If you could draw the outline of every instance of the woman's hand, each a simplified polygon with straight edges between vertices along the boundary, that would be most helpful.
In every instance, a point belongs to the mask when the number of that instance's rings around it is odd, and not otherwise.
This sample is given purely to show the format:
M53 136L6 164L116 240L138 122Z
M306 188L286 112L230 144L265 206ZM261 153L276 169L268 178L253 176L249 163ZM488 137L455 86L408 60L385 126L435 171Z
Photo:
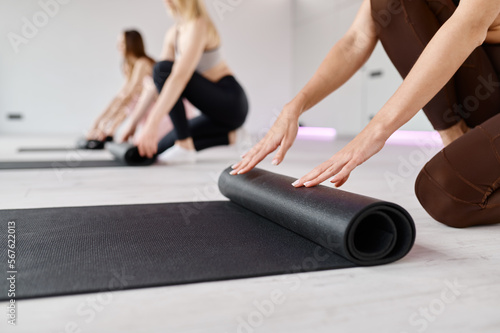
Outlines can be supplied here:
M295 107L287 105L282 111L272 127L263 139L248 152L243 156L241 161L233 166L232 175L243 174L251 170L269 154L276 150L279 146L279 149L272 162L273 165L279 165L283 160L287 152L294 142L298 132L298 121L301 111Z
M149 158L153 158L157 152L158 146L158 126L146 125L141 132L141 134L138 143L138 149L141 156Z
M317 185L332 177L334 177L329 181L337 187L342 186L348 179L352 171L358 166L366 161L381 150L384 146L387 137L381 133L378 133L374 130L367 127L346 146L332 157L292 184L294 187L312 187Z
M125 142L129 140L129 139L133 137L136 131L136 126L130 122L125 126L125 127L123 130L121 135L119 139L119 142Z
M101 129L99 125L96 125L89 131L86 137L87 140L92 140L101 141L105 139L106 137L107 136L105 131Z

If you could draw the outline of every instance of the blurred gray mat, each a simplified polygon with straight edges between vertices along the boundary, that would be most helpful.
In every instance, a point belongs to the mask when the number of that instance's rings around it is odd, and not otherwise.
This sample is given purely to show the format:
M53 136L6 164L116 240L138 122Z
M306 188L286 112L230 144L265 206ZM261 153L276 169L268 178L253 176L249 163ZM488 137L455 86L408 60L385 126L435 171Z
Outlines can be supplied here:
M67 161L61 160L57 161L0 161L0 170L33 169L49 169L53 168L57 169L68 168L88 168L111 167L134 166L147 166L152 165L155 161L155 159L149 159L140 156L137 147L127 143L123 144L107 143L106 148L113 156L115 160L73 160Z

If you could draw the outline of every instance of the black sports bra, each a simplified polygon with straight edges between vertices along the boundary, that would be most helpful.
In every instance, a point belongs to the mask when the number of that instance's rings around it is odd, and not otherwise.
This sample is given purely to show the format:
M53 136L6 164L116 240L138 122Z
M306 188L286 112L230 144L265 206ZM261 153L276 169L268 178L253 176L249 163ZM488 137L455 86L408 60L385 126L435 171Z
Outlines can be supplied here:
M460 0L453 0L454 3L457 7L459 4Z

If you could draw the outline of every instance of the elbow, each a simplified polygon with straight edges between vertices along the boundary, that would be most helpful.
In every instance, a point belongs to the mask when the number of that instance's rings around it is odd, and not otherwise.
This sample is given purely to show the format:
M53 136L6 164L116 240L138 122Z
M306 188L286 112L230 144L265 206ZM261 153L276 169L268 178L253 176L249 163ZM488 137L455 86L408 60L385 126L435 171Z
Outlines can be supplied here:
M488 29L482 26L475 26L471 28L471 42L475 48L480 46L486 41Z
M361 31L352 31L344 36L344 38L340 41L341 45L341 49L345 52L349 59L356 59L364 63L370 56L373 49L377 42L377 38L375 35L371 36Z

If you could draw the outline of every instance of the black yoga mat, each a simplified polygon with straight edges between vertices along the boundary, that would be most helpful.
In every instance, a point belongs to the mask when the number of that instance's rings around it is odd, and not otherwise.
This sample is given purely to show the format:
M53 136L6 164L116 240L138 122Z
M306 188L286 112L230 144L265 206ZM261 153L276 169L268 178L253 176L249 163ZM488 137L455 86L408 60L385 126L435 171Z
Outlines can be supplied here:
M108 136L104 141L94 140L88 140L84 138L77 140L76 145L72 147L23 147L18 149L18 152L59 152L77 150L104 150L106 142L112 142L114 138Z
M90 160L76 159L73 157L67 160L51 161L0 161L0 170L27 169L48 169L52 168L56 169L73 168L113 167L132 166L148 166L154 163L155 159L144 158L140 156L137 147L127 143L122 144L110 143L106 143L106 149L114 155L114 160Z
M191 283L320 270L386 264L402 258L410 251L415 239L415 226L409 214L402 208L394 204L322 186L309 189L294 189L290 184L294 179L257 169L244 176L230 176L228 168L220 177L219 188L231 201L122 206L66 208L0 211L1 238L6 240L9 220L16 223L16 298L27 298ZM5 301L9 281L0 278L0 299ZM4 245L0 250L2 262L7 262L7 249Z

